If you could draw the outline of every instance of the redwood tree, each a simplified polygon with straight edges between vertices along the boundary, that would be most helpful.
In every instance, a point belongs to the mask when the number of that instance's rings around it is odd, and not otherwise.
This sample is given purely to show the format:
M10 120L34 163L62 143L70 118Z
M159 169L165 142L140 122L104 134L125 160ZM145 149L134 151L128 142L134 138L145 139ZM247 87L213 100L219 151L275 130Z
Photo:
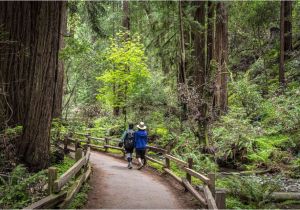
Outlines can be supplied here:
M214 58L217 63L216 75L214 89L213 108L215 117L216 117L223 113L227 111L227 73L228 51L228 21L227 10L226 6L224 2L218 2L216 10L216 16L215 49Z
M195 64L194 69L194 79L193 83L197 91L198 95L198 102L199 100L198 108L199 116L197 117L198 127L198 137L200 142L206 142L208 145L207 132L207 122L208 124L207 115L208 106L207 95L207 81L209 81L207 73L206 64L206 58L205 49L206 45L205 40L205 26L206 12L205 8L206 2L204 1L197 1L193 3L196 8L196 12L195 10L194 20L200 24L200 30L195 30L193 35L194 43Z
M180 60L179 65L178 74L177 78L179 87L181 88L186 85L186 61L185 46L185 42L183 16L183 12L182 3L183 2L179 1L178 6L179 15L178 13L179 19L179 23L180 41L179 39L180 45ZM187 119L187 104L183 98L181 97L180 96L181 112L181 121L183 121Z
M211 1L208 1L207 10L207 50L206 67L206 71L209 76L211 74L210 70L211 60L213 59L214 45L214 40L215 20L215 3Z
M20 161L28 165L32 170L36 170L44 168L48 165L50 146L50 130L53 117L58 117L61 112L61 108L63 80L63 67L59 60L58 56L59 50L63 44L62 34L64 26L66 12L65 10L66 2L59 1L45 2L28 2L22 1L16 2L5 1L7 2L0 2L0 21L1 29L6 35L6 39L11 43L10 48L1 54L0 67L0 83L4 85L5 98L7 106L5 108L10 116L7 123L9 126L22 125L24 130L18 140L17 148ZM4 100L3 96L0 100Z
M289 59L291 51L292 51L292 5L293 1L281 1L280 16L280 54L279 75L279 83L282 88L285 87L285 69L284 64L286 59Z

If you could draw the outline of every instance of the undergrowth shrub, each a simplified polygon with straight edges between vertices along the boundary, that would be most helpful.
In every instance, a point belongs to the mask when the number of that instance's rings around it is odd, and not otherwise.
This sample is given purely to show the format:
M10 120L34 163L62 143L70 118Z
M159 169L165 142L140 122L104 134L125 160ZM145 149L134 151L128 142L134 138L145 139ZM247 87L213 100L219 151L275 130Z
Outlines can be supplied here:
M0 177L0 208L5 209L11 208L16 209L23 208L31 203L36 201L40 199L46 195L46 191L43 187L47 182L47 175L46 171L41 171L33 175L27 172L26 168L22 165L18 165L6 178Z
M231 94L229 98L229 104L234 106L243 108L244 111L246 116L244 117L248 118L253 119L258 117L259 115L258 110L259 112L260 104L262 103L263 99L259 91L258 86L253 83L250 82L247 74L240 79L236 81L234 81L230 84Z
M202 153L201 146L196 138L192 132L188 130L184 132L176 138L176 142L173 143L175 147L172 149L172 153L179 158L184 160L187 161L189 157L193 159L193 166L196 171L209 173L207 172L214 172L218 170L218 167L216 163L213 155L206 154Z
M262 115L264 116L262 119L262 126L266 133L267 134L271 134L292 132L299 132L300 124L300 90L291 90L280 96L273 96L263 103L261 110Z
M88 183L85 183L80 190L79 193L77 193L71 203L68 208L73 209L82 209L85 205L87 201L88 197L88 192L91 188Z
M11 172L11 171L16 165L18 161L17 155L16 152L16 145L18 140L18 136L22 133L23 126L16 126L14 127L8 127L2 131L0 131L0 173L4 173Z
M220 161L229 163L233 164L237 164L238 162L247 161L247 153L253 150L253 145L256 135L259 135L260 131L259 128L254 127L250 122L250 120L246 118L246 114L239 108L230 110L228 114L222 117L219 122L215 123L214 127L212 129L212 138L215 143L217 149L216 156Z
M266 203L271 201L270 195L275 191L279 190L279 186L277 185L275 181L261 181L252 177L231 176L218 181L218 187L222 187L229 190L229 196L235 197L240 199L236 202L227 202L227 208L242 208L248 206L248 208L262 208L266 207ZM241 204L243 206L235 206Z

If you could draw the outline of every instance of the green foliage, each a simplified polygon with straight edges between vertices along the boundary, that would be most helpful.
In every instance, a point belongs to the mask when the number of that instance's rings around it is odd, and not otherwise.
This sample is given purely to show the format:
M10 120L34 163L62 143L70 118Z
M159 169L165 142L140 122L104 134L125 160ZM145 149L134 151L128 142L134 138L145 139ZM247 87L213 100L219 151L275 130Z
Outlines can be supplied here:
M46 187L45 189L44 186L47 182L47 176L48 178L47 170L43 170L38 172L34 174L28 173L26 168L22 165L17 165L14 169L10 174L3 176L0 175L0 208L6 209L11 208L16 209L23 208L28 205L41 199L47 195ZM62 175L65 172L75 163L75 160L71 158L66 156L63 163L52 165L58 169L58 176Z
M278 133L279 132L283 133L294 132L299 132L300 118L300 92L297 90L286 91L286 94L270 98L268 101L263 104L262 109L262 114L264 117L262 120L262 124L268 134Z
M265 181L263 182L251 177L247 177L231 176L233 177L224 178L218 182L218 186L227 188L229 191L229 195L232 196L227 203L227 208L244 208L248 206L247 208L263 208L267 205L265 204L270 201L270 197L271 193L279 189L279 187L275 181ZM231 198L239 198L239 200L233 199Z
M74 165L75 161L75 160L67 156L65 156L64 159L63 163L52 165L57 168L57 170L58 176L62 175L65 172L72 166Z
M300 178L300 157L298 154L298 157L294 160L292 162L292 170L291 170L292 172L291 176L294 178Z
M287 136L281 135L277 135L279 136L265 136L258 138L255 139L255 146L256 148L252 151L254 152L249 152L248 157L249 159L255 163L265 164L266 165L271 162L272 162L272 159L278 163L280 162L278 155L278 154L283 152L279 150L281 147L285 147L289 143L289 139ZM285 155L283 155L287 158L289 157ZM273 157L270 156L273 155Z
M63 124L61 120L57 118L52 120L51 131L51 144L53 144L54 145L58 140L63 138L62 135L63 134L67 132L67 130L65 126Z
M250 205L245 204L239 200L239 198L235 196L228 196L227 194L226 201L226 208L229 209L252 209L256 208Z
M143 46L140 42L139 36L134 36L129 38L130 34L127 32L125 33L118 33L116 39L111 38L110 41L111 41L110 46L107 50L105 54L105 61L107 64L105 68L105 72L99 77L97 79L104 83L103 84L99 91L98 99L108 104L113 107L123 107L127 105L127 97L142 91L143 90L144 82L149 77L149 73L147 68L146 59Z
M47 183L47 176L46 171L41 171L35 174L29 174L26 169L23 165L18 165L9 175L8 177L1 178L2 181L0 185L0 208L6 209L9 208L17 209L27 206L27 205L40 199L47 193L43 190L43 186Z
M23 129L23 127L19 125L20 126L10 127L6 128L4 131L4 135L8 137L8 138L12 138L17 136L20 135Z
M235 81L234 81L230 84L231 86L231 94L229 100L230 106L231 104L234 106L241 107L245 110L246 116L247 117L252 118L250 117L255 117L258 115L258 111L262 102L263 98L262 97L258 91L258 86L250 82L248 76L244 75L242 79Z
M247 152L252 150L254 141L255 134L259 134L259 130L250 124L250 120L246 118L246 114L240 109L232 109L227 115L222 117L220 121L212 128L212 137L216 144L218 150L216 155L222 159L229 161L233 161L233 163L237 163L237 161L241 161L242 159L246 159Z
M197 171L201 173L205 173L214 172L218 171L218 167L216 163L215 164L214 159L211 155L205 154L203 154L199 151L191 150L190 153L187 153L184 158L185 161L187 161L189 157L193 159L193 168Z
M68 208L73 209L82 209L85 205L87 201L88 197L88 192L91 188L88 183L85 183L80 190L75 196Z

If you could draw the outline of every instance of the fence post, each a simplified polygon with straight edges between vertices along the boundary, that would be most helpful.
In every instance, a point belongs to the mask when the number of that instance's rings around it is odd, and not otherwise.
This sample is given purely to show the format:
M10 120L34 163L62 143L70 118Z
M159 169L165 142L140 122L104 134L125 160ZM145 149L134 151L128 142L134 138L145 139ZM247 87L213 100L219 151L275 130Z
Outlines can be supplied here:
M85 150L84 152L86 155L87 149L90 145L91 141L91 133L88 133L86 136L87 140L87 144L85 146Z
M69 138L67 133L64 137L64 154L68 154L69 150L68 152L68 138Z
M193 159L192 158L188 158L188 168L193 169ZM192 180L192 178L190 174L188 173L186 173L186 177L187 181L191 184Z
M87 144L89 145L91 142L91 133L89 133L86 135L87 139Z
M105 145L109 145L109 138L105 137ZM108 152L108 147L105 146L105 152Z
M170 168L170 161L167 157L165 158L166 168L170 169L168 168ZM166 150L166 154L170 154L171 149L169 145L166 147L167 152Z
M211 192L214 198L215 198L215 191L216 193L215 188L215 173L210 173L209 172L208 177L210 181L209 180L209 185L208 185Z
M75 139L75 150L76 152L79 147L79 144L78 139Z
M76 162L82 158L82 149L81 148L77 148L75 154L75 158ZM79 171L75 174L75 178L78 178L80 175L81 174L81 170Z
M49 194L52 194L54 191L54 183L57 178L57 168L55 167L49 167L48 170L48 188Z
M226 209L226 192L223 190L220 190L216 191L216 196L215 198L217 207L219 208L217 209Z

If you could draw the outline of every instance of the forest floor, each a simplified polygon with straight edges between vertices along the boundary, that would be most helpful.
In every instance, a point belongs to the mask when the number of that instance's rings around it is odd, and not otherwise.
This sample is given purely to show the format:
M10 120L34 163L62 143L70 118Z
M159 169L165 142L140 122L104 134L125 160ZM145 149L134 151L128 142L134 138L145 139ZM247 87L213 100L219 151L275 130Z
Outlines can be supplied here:
M184 190L183 188L180 189L176 186L172 184L165 178L145 168L141 170L137 170L136 167L130 170L126 167L127 165L125 161L102 153L92 152L90 161L91 161L93 168L93 172L90 179L90 184L92 188L89 192L88 197L88 201L85 208L90 209L90 208L97 209L101 208L110 209L184 209L197 208L194 203Z

